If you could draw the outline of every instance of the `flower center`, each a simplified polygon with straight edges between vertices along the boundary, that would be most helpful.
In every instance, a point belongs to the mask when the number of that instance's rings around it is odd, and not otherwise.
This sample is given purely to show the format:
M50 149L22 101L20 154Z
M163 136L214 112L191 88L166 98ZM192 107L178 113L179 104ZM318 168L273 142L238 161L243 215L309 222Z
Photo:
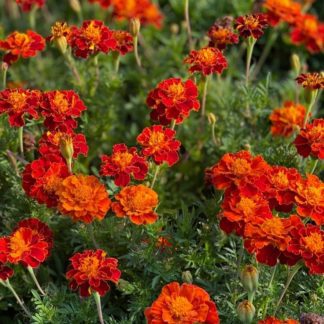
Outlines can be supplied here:
M263 231L268 234L274 236L282 236L284 232L284 227L282 222L280 218L273 218L266 220L261 226Z
M236 175L242 176L249 173L251 171L251 167L249 163L244 159L239 158L235 160L232 165L232 172Z
M27 34L23 33L21 33L17 32L16 34L15 32L15 45L16 43L17 47L21 47L21 48L30 43L30 38Z
M324 136L324 124L322 125L318 125L314 127L312 127L309 131L309 137L313 140L318 139L316 138L321 139L322 136Z
M12 92L9 94L8 101L10 104L12 108L15 112L19 112L22 111L26 103L26 95L17 91L16 92Z
M272 176L271 180L273 184L277 187L281 188L285 188L288 187L289 183L288 177L287 176L284 172L280 171L278 173Z
M57 39L58 38L63 37L69 32L69 28L65 22L64 23L60 22L56 22L51 28L51 33L53 37L53 38Z
M312 205L319 205L322 198L323 190L323 188L319 187L312 186L308 186L306 190L306 197L308 202Z
M184 86L180 83L174 83L169 86L168 91L169 96L174 98L176 101L177 99L179 100L183 99L184 95Z
M245 215L253 215L255 211L256 207L256 203L251 199L247 198L243 197L245 198L241 198L240 202L237 204L237 208L242 211Z
M247 28L251 29L255 29L259 26L259 22L258 18L251 15L248 15L244 20L244 24Z
M55 174L49 175L51 176L46 177L45 183L43 187L46 192L51 193L55 193L60 185L62 181L62 178L59 177Z
M316 20L311 18L307 19L305 19L304 22L304 27L305 31L307 34L316 33L318 29L318 25Z
M80 265L78 269L89 277L95 277L97 276L100 264L98 258L92 256L88 256L86 257L80 261Z
M212 48L205 48L198 51L198 60L202 62L204 64L210 64L214 63L216 57L214 51L213 52Z
M85 184L84 184L80 187L76 187L75 190L74 195L75 193L75 201L83 203L91 199L93 191L93 189L89 186Z
M113 163L114 163L119 166L120 169L123 170L128 167L131 163L133 158L133 155L127 152L117 152L119 153L115 153L112 158Z
M94 22L92 21L83 31L83 35L89 42L90 43L89 48L90 50L94 50L96 45L100 42L101 38L101 30L99 26L96 26Z
M312 233L308 236L303 238L305 244L309 250L315 253L324 253L324 242L320 233L313 232L315 233Z
M150 138L148 142L150 146L156 146L156 150L158 150L163 144L165 140L165 136L163 132L157 132L153 131L150 136Z
M56 91L53 101L53 103L59 112L59 113L63 114L69 110L69 103L64 94L65 93L57 92Z
M10 250L10 256L15 259L20 259L25 252L29 251L30 247L30 242L26 241L25 234L27 233L23 233L30 230L26 229L26 228L22 228L18 230L10 237L10 244L9 242Z
M190 312L193 310L193 305L189 302L187 298L181 296L177 296L177 297L172 299L170 303L170 312L174 318L174 319L179 320L185 320Z
M228 34L228 30L225 28L221 28L217 30L214 30L212 34L212 38L216 40L217 41L219 41L224 42L226 39Z

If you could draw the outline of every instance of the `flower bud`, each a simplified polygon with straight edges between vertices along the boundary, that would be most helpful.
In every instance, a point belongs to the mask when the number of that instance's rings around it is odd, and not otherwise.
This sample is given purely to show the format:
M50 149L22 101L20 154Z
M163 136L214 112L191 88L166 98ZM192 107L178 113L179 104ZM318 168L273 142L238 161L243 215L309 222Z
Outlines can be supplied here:
M191 272L187 270L187 271L182 272L182 281L185 283L192 284L193 280L193 278Z
M207 114L208 122L210 125L215 125L217 120L217 118L213 113L209 113Z
M172 25L171 23L170 29L171 33L175 35L179 33L179 25L174 23Z
M293 55L292 53L291 60L291 65L296 75L299 75L301 70L301 66L300 59L298 55L294 53Z
M134 37L138 37L140 30L141 24L139 19L137 18L132 18L129 23L129 30L132 36Z
M75 11L77 13L81 12L81 6L79 0L69 0L70 6L74 12Z
M7 72L7 71L9 67L9 66L6 62L2 62L1 65L1 69L3 72Z
M247 300L245 300L238 304L237 309L237 314L241 322L246 324L252 322L255 314L255 308L253 304Z
M65 136L65 135L60 138L59 147L60 145L60 151L62 155L65 159L66 161L70 172L72 172L72 160L74 152L72 137L68 135Z
M246 265L242 270L240 274L240 276L241 282L245 290L250 293L255 292L258 286L259 274L258 270L252 265Z
M56 46L62 54L65 54L67 50L67 41L66 37L62 36L63 37L60 37L54 40Z
M119 279L119 280L116 286L117 286L117 289L125 294L130 294L134 292L135 291L135 287L129 282L125 280L121 279Z

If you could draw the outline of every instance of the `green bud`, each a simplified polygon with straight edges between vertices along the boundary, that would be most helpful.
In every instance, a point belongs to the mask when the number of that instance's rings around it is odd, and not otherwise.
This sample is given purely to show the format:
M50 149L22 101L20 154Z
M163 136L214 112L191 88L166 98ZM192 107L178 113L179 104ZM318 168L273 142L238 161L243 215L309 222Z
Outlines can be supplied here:
M257 269L252 265L246 265L242 270L240 274L240 276L241 282L244 288L248 293L252 293L256 291L258 286L259 277L259 273Z
M245 300L238 304L237 309L237 314L239 318L239 319L242 323L247 324L252 322L255 315L255 308L253 304L247 300Z
M182 272L182 279L184 283L192 284L193 280L193 278L191 272L187 270L187 271Z

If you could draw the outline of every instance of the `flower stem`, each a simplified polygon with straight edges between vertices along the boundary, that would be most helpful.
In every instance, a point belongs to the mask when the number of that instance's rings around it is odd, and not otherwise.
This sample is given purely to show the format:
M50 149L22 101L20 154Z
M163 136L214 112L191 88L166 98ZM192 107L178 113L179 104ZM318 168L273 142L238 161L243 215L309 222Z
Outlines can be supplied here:
M208 87L209 77L207 77L203 76L201 82L203 90L202 96L201 109L201 116L204 117L206 113L206 102Z
M319 161L319 159L317 159L314 163L313 167L312 168L311 173L312 175L315 171Z
M76 80L78 85L81 86L82 86L83 83L79 73L77 69L74 61L70 53L66 52L67 53L63 54L65 60Z
M23 158L24 154L24 150L23 135L23 126L21 127L19 127L18 131L19 145L20 153Z
M174 119L172 119L171 126L170 127L173 131L175 128L176 124L176 120Z
M303 125L303 127L304 129L308 121L309 117L309 116L316 101L317 96L318 92L318 90L316 90L311 92L311 97L310 101L305 117Z
M276 272L278 267L278 264L276 264L273 269L272 273L267 289L268 291L272 290L273 281L275 277ZM269 305L270 298L269 293L266 298L265 304L264 305L262 313L261 311L262 317L263 318L265 318L267 313L268 303Z
M114 69L116 73L117 74L119 70L120 62L120 56L118 52L113 52L114 68Z
M100 72L98 60L98 54L94 56L94 60L93 61L95 69L95 78L94 82L93 87L90 94L92 96L94 96L98 87L100 79Z
M237 260L237 276L239 279L240 274L240 270L242 261L243 261L244 249L244 243L242 239L240 242L241 245L240 246L239 254Z
M134 49L134 53L137 65L141 68L141 62L138 51L138 36L134 36L133 39Z
M192 34L190 22L189 7L189 0L185 0L185 18L187 31L188 37L189 49L191 50L193 49L193 45Z
M28 266L27 269L32 278L38 289L43 296L47 295L46 294L41 287L37 279L32 267L30 266Z
M162 165L157 165L155 169L155 170L152 182L150 186L150 188L153 188L157 179L157 177L159 173L161 166Z
M101 300L100 296L98 292L95 292L93 295L96 303L98 315L100 324L104 324L103 316L102 311L101 304Z
M31 29L34 30L36 25L36 21L35 17L37 9L38 9L37 6L33 6L29 13L29 24Z
M7 70L8 70L6 67L4 70L3 68L2 80L2 84L3 90L6 89L7 83Z
M247 88L249 84L250 71L250 68L253 51L255 43L256 43L256 39L252 38L254 37L249 37L248 39L247 50L246 67L246 77L245 84Z

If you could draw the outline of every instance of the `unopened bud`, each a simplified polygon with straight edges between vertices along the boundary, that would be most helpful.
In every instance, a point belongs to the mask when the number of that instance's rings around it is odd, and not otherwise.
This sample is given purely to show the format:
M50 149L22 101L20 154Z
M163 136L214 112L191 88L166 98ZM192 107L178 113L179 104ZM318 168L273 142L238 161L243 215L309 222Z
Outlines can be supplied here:
M171 33L175 35L179 33L179 25L174 23L172 25L171 23L170 29Z
M301 70L301 66L300 59L298 55L294 53L293 55L292 53L291 60L291 65L296 75L299 75Z
M192 284L193 280L193 278L191 272L187 270L187 271L182 272L182 279L184 283Z
M252 265L246 265L242 270L240 274L240 276L241 282L246 291L250 293L255 292L258 286L259 277L259 273L257 269Z
M4 73L5 72L8 70L9 66L6 62L2 62L1 65L1 69Z
M119 280L116 286L117 286L117 289L125 294L130 294L134 292L135 288L131 283L125 280L121 279L119 279Z
M56 46L62 54L65 54L67 50L67 41L66 37L63 36L58 38L54 41Z
M208 113L207 115L208 121L210 125L215 125L217 120L217 117L212 113Z
M62 136L60 139L59 145L60 147L60 151L62 155L65 159L66 161L70 172L72 172L72 160L74 152L72 137L68 135L66 136Z
M79 0L69 0L70 6L72 9L73 10L77 13L81 12L81 6Z
M132 36L134 37L138 37L140 30L141 24L139 19L137 18L132 18L131 20L130 18L129 26L129 30Z
M255 308L253 304L247 300L245 300L238 304L236 311L237 309L237 314L239 319L242 323L247 324L252 322L255 315Z

